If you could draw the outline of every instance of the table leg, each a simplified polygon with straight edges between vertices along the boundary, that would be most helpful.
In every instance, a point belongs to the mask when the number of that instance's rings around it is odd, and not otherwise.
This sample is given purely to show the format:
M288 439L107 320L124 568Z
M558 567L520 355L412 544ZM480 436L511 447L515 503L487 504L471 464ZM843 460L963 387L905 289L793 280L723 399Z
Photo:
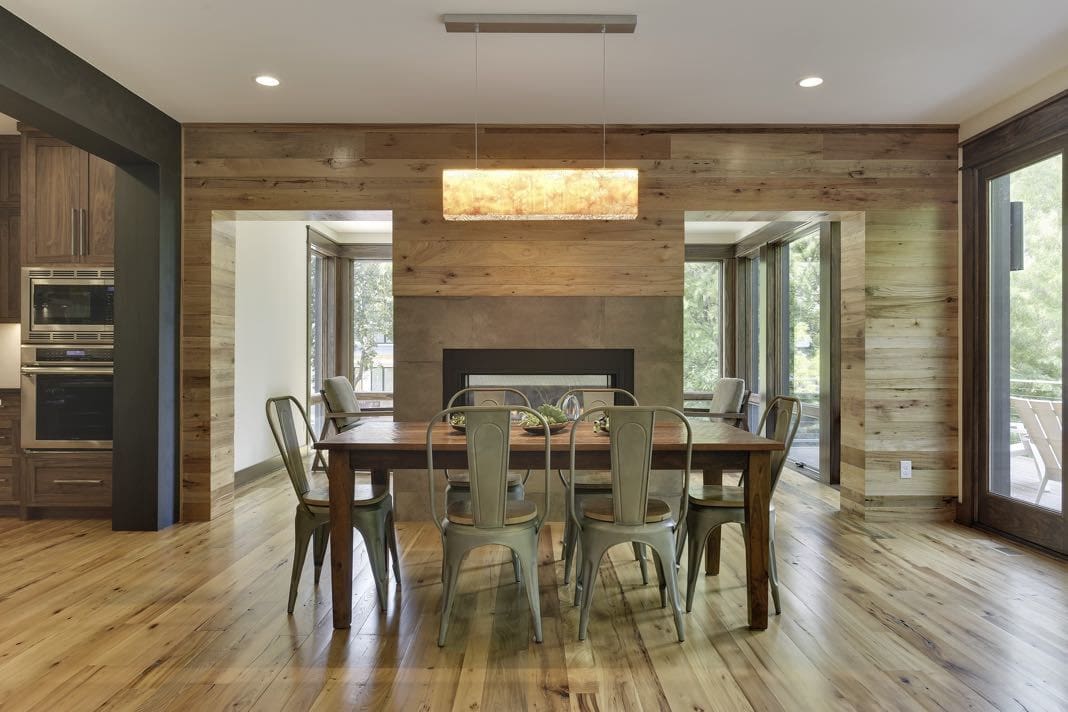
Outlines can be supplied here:
M371 485L383 485L388 487L390 483L390 470L386 469L370 469L371 477Z
M749 628L753 630L765 630L768 626L768 592L770 483L770 452L750 452L749 464L744 484L744 503L746 527L746 572L748 595Z
M328 470L331 528L330 553L333 621L335 630L350 628L352 615L352 504L354 493L354 476L348 452L343 450L329 450Z
M705 575L718 575L720 570L721 532L721 526L710 535L706 548L705 565ZM723 479L723 471L722 464L706 467L703 472L703 485L722 485Z

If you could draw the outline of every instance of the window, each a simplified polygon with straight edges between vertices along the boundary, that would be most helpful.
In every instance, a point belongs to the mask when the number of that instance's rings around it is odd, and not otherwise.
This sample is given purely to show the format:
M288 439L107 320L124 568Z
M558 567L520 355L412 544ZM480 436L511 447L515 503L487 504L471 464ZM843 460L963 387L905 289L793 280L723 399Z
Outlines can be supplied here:
M790 241L783 252L786 261L785 316L784 324L786 332L783 348L785 360L785 393L800 399L803 405L803 417L788 458L799 466L818 472L820 467L820 432L821 318L821 274L820 231L817 229Z
M352 300L352 381L357 392L361 394L383 394L381 398L361 398L361 404L370 407L384 407L392 405L393 381L393 317L392 262L387 260L351 260Z
M721 360L722 348L722 263L718 261L695 261L685 263L683 341L683 387L685 392L709 392L722 374Z
M336 259L309 244L308 257L308 382L309 392L313 397L318 394L322 386L323 379L335 374L336 334Z

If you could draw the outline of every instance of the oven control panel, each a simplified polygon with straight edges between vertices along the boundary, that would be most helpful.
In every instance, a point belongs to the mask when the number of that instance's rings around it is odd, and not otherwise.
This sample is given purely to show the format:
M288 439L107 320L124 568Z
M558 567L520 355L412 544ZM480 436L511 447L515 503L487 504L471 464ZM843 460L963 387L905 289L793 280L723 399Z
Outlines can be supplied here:
M94 346L82 345L62 346L51 345L47 346L22 346L22 365L54 366L69 365L103 365L110 366L114 359L114 351L112 346Z

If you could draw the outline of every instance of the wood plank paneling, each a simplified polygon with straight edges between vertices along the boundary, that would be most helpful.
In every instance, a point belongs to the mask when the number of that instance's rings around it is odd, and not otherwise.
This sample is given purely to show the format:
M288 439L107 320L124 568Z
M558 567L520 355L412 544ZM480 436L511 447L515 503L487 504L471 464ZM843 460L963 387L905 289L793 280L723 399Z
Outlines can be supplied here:
M211 211L264 210L392 210L395 260L394 290L397 297L681 296L683 273L683 212L704 211L732 220L842 220L842 506L870 515L907 513L910 500L927 516L933 503L956 492L957 412L957 135L955 127L612 127L606 152L610 165L640 168L640 219L626 222L446 223L441 217L440 171L472 165L475 139L468 126L210 125L185 128L185 206L183 316L183 479L188 518L212 516L226 510L232 485L232 328L232 280L231 254L212 247ZM480 166L596 167L601 157L600 127L486 126L479 135ZM893 458L914 460L914 479L898 480ZM420 360L398 353L414 379Z

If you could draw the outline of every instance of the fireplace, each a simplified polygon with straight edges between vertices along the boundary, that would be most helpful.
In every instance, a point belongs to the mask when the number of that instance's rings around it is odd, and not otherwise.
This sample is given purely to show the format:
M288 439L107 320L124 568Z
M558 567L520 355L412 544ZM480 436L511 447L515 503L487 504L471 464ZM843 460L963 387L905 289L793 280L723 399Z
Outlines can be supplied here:
M442 406L444 407L455 392L466 387L513 387L524 393L534 407L544 403L554 403L566 391L573 388L621 388L634 393L634 349L603 349L591 348L587 349L444 349L442 361Z

